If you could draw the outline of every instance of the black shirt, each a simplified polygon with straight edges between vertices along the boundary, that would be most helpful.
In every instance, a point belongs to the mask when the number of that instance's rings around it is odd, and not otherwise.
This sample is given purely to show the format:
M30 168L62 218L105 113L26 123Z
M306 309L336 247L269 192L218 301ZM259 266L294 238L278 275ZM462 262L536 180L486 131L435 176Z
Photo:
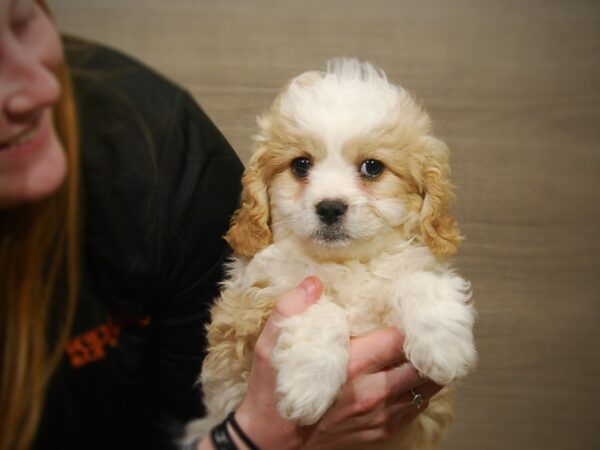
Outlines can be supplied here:
M212 299L217 295L224 261L230 253L222 238L239 198L242 165L228 143L189 94L137 62L113 50L80 41L66 39L66 54L73 78L79 117L82 183L83 255L79 304L71 337L64 360L51 381L35 446L37 450L152 449L171 448L182 424L203 414L199 389L194 385L200 370L205 348L204 326Z

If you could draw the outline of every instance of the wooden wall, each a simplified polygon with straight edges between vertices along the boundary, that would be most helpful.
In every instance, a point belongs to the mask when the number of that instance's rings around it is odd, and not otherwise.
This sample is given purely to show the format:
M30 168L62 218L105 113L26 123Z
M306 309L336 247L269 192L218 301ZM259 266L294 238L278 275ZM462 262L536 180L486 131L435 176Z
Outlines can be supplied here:
M453 181L458 186L455 212L467 237L456 264L472 281L479 314L477 333L480 361L477 371L464 381L458 400L459 415L444 448L450 450L531 450L600 449L600 238L600 2L547 0L300 1L234 0L48 0L63 30L109 44L133 54L186 87L203 106L245 161L249 154L255 115L270 103L285 81L305 70L319 68L332 56L356 56L374 62L386 70L390 79L413 91L433 118L436 132L452 149Z

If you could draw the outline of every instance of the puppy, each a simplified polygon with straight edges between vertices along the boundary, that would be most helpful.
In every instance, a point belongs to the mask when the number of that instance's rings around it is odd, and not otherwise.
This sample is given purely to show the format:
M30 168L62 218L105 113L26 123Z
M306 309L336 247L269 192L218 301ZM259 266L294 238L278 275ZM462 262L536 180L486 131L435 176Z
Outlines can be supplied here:
M212 310L212 322L208 327L209 350L200 376L209 417L189 430L207 429L238 407L245 393L255 342L277 299L310 274L321 278L325 290L320 300L301 315L284 320L271 360L278 373L277 393L279 413L285 418L302 425L315 424L329 407L346 379L349 338L394 325L405 334L404 352L421 374L445 386L466 374L476 360L472 330L475 314L470 299L470 284L454 272L447 259L456 252L461 236L448 209L453 197L449 180L448 150L445 144L431 135L430 119L405 90L390 83L383 72L370 64L351 59L330 60L325 72L305 72L291 81L267 112L260 116L256 150L244 174L242 200L226 238L235 252L221 295ZM451 388L444 388L408 428L378 448L403 449L429 449L435 446L452 419Z

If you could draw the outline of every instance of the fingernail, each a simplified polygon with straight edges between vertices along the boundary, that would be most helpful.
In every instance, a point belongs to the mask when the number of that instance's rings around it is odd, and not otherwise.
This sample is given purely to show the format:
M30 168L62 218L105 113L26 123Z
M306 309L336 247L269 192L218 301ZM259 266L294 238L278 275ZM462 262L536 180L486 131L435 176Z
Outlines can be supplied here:
M310 276L305 279L299 286L304 292L305 298L307 300L316 300L319 295L320 285L320 281L315 276Z

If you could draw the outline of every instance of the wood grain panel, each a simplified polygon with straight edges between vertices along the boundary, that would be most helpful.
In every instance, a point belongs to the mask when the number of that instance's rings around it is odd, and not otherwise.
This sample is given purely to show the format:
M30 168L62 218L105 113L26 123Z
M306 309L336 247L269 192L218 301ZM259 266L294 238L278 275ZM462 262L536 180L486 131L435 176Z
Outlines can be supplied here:
M452 147L453 178L459 195L455 210L467 238L456 264L472 280L479 313L477 328L480 357L479 369L464 382L459 396L459 416L444 449L493 449L600 449L599 381L600 377L600 238L600 3L596 1L513 0L401 1L325 1L61 0L49 0L62 29L112 45L133 54L189 89L219 126L245 161L250 153L255 114L268 105L285 81L305 70L319 68L332 56L358 56L382 66L393 80L414 92L432 116L437 134Z

